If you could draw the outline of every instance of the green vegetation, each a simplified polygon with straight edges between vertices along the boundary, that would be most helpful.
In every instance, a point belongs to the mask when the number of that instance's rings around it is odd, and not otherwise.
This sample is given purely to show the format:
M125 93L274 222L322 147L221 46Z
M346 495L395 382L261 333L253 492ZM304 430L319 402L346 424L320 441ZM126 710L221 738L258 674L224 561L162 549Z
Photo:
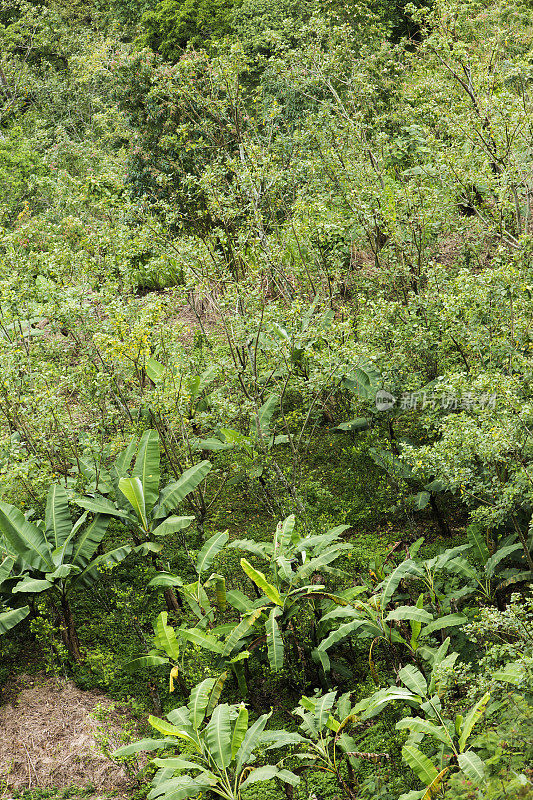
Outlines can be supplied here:
M533 6L529 0L437 0L418 2L271 0L5 1L0 12L0 681L25 670L63 675L139 709L146 731L124 731L121 749L103 746L106 756L126 766L136 797L325 800L532 800L533 549ZM69 787L29 787L27 797L68 796Z

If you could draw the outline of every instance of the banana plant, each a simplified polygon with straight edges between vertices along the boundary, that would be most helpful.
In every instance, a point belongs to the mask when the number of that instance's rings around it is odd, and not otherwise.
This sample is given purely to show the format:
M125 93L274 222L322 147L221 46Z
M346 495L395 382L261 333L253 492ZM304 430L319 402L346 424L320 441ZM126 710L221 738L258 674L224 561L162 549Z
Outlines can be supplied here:
M218 610L223 611L226 607L226 591L224 577L213 573L207 580L202 581L203 572L208 572L215 558L227 543L229 537L227 531L216 534L204 543L196 559L197 581L185 584L182 579L167 572L160 572L150 581L149 586L173 587L178 591L183 601L187 603L197 618L197 624L200 629L204 629L215 621L215 609L211 606L206 589L214 587ZM147 654L138 657L127 664L126 669L130 672L140 668L167 664L171 665L170 678L170 691L174 691L174 679L178 679L183 692L184 683L181 676L183 669L180 669L179 660L180 654L184 657L184 649L180 644L174 629L167 622L168 614L162 611L158 617L154 626L154 649ZM213 648L218 648L218 639L213 637ZM186 637L181 637L182 645L187 641Z
M397 674L402 685L382 689L355 705L352 713L360 714L362 720L372 718L392 703L402 702L416 709L418 715L403 717L396 725L396 729L409 731L408 739L402 749L402 758L425 785L425 789L412 791L398 800L432 800L443 785L446 777L454 770L459 770L476 785L482 786L486 776L486 766L477 753L468 746L474 727L484 713L490 698L488 692L463 715L457 714L453 720L445 716L440 699L443 678L439 678L446 668L451 668L459 655L455 652L448 654L450 641L448 637L433 656L432 669L429 680L413 665L404 666ZM431 750L426 745L423 753L418 746L423 740L431 743Z
M415 558L424 540L422 536L409 547L409 557L402 562L384 577L383 581L378 585L377 590L382 592L382 603L384 607L392 600L393 596L403 582L415 581L420 582L428 596L428 602L434 609L440 613L444 610L448 610L452 601L456 602L469 593L469 589L465 587L451 592L447 591L448 577L447 573L461 575L461 570L456 561L457 557L471 548L470 543L447 549L441 553L431 558L423 560Z
M384 643L391 652L396 662L407 651L411 657L425 656L433 650L425 641L437 631L464 624L468 620L464 615L456 614L435 617L423 607L424 594L420 594L416 605L401 605L389 610L383 607L379 596L374 596L366 600L356 600L351 604L335 608L321 618L319 628L320 643L313 652L314 659L319 662L326 674L331 671L330 651L355 635L360 639L370 640L368 660L370 671L375 682L379 684L379 679L374 662L374 651L379 642ZM332 622L337 626L330 629Z
M167 665L171 667L169 675L169 691L174 692L174 680L178 680L182 693L187 694L186 687L182 677L179 662L181 648L173 627L167 624L168 614L165 610L159 614L153 626L154 632L153 647L148 653L138 656L125 665L125 670L129 673L149 667Z
M193 449L217 452L226 450L237 449L242 451L251 461L251 465L247 471L250 476L260 478L264 473L261 457L265 452L269 452L275 445L288 443L288 435L275 435L271 427L272 418L280 402L280 396L272 393L258 410L250 416L249 429L248 434L244 434L234 429L224 428L218 428L217 435L204 439L196 440L192 443Z
M250 726L248 711L244 703L230 705L218 703L226 675L215 678L207 678L192 690L188 705L171 711L165 719L149 716L149 724L165 738L143 740L116 750L113 756L123 758L139 752L171 748L175 751L180 741L188 745L187 758L178 754L163 758L155 758L152 763L159 769L152 780L152 787L147 800L173 800L202 797L209 793L228 800L243 800L245 790L258 783L276 779L289 786L297 786L301 778L293 772L277 765L254 766L256 751L263 747L266 738L264 731L272 712L262 715Z
M512 536L506 538L492 555L477 526L471 525L467 532L474 565L460 554L452 559L452 566L455 571L468 579L470 583L466 590L471 594L475 593L481 596L484 600L493 603L496 599L499 591L512 584L524 581L530 581L533 576L531 570L526 570L515 568L500 569L502 564L523 549L523 545L514 541Z
M391 571L377 587L377 593L366 599L358 599L351 604L332 609L321 618L319 628L320 642L313 655L327 674L331 669L329 651L354 635L371 640L369 651L369 667L375 682L380 683L373 662L374 649L380 641L384 643L396 657L399 648L416 659L420 656L425 657L432 652L426 641L436 633L463 624L468 620L460 613L445 613L447 599L437 580L437 574L441 569L457 573L461 571L455 563L456 557L471 545L463 545L448 550L430 559L416 561L414 557L407 558ZM398 603L396 594L402 583L411 580L416 581L424 591L420 593L415 605L404 601L410 597L402 592ZM414 556L423 542L421 538L411 547L410 556Z
M12 593L7 581L13 578L12 571L15 564L15 558L9 555L4 558L0 564L0 636L14 627L28 615L30 610L28 605L13 609L7 607L3 600L3 596L8 596Z
M135 543L146 551L158 552L161 548L159 538L184 530L192 524L195 516L177 516L172 513L183 500L195 490L206 477L211 468L210 461L203 461L187 470L179 478L160 490L160 444L158 432L149 429L142 436L139 445L133 439L128 447L117 459L113 468L110 472L115 491L115 502L101 495L78 498L75 502L86 510L119 518L132 531ZM134 456L135 460L131 469Z
M225 610L227 603L225 578L215 572L203 581L204 574L208 572L215 558L227 544L229 538L228 531L216 533L206 541L198 554L195 564L197 580L193 582L185 583L181 577L175 576L168 572L160 572L150 581L149 586L175 587L197 618L197 625L204 628L212 624L215 620L215 610L210 602L206 589L215 588L216 604L220 612Z
M215 534L206 541L198 554L195 565L197 580L186 584L183 579L166 572L159 572L148 585L176 589L197 619L195 628L182 626L175 631L167 622L166 612L160 614L155 626L154 650L135 659L126 666L128 670L171 663L170 680L170 690L173 691L173 682L176 677L183 687L183 674L187 644L199 646L217 655L216 667L226 672L231 670L235 673L241 693L245 695L247 691L242 662L250 655L248 651L243 651L243 639L247 631L252 629L255 617L245 622L246 616L237 626L234 622L213 627L217 612L209 599L207 590L214 589L216 608L220 614L227 608L227 595L224 577L214 572L204 581L203 574L209 572L215 558L227 544L229 537L227 531Z
M131 551L130 546L123 546L101 555L94 556L106 532L110 517L104 514L96 514L90 522L86 511L73 524L69 509L67 493L61 485L52 485L48 493L44 521L33 523L15 506L0 501L0 533L15 558L15 564L24 577L13 586L12 593L25 595L49 591L56 595L60 602L64 625L64 639L70 654L76 661L81 660L80 647L69 599L73 590L89 588L98 580L100 568L121 562Z
M187 529L195 520L195 516L178 516L173 513L179 504L193 493L205 479L211 468L210 461L203 461L184 472L177 481L173 481L160 490L160 442L158 432L149 429L142 436L139 445L134 438L126 450L117 458L110 473L115 495L115 502L101 495L79 498L75 502L81 507L92 512L105 514L118 518L131 531L137 550L144 553L150 553L157 569L163 569L157 557L163 546L161 538ZM172 589L166 586L164 594L169 610L180 611L179 604Z
M272 671L279 671L283 666L285 658L285 639L291 638L294 651L301 655L301 646L294 627L294 620L300 612L304 601L310 604L315 619L320 617L319 604L324 599L339 603L347 602L339 595L330 593L323 584L311 584L314 574L319 573L338 575L342 573L332 565L351 548L351 544L340 541L340 535L350 527L343 524L322 534L312 535L302 535L297 531L295 518L292 514L282 522L278 523L272 543L261 543L250 540L235 540L228 546L243 550L266 561L271 575L268 580L263 572L257 569L245 558L241 558L241 566L258 591L259 596L255 604L246 608L246 597L239 592L231 591L227 593L228 602L242 612L252 612L260 606L263 610L264 624L269 661Z
M317 571L340 574L332 565L351 546L338 540L341 534L348 526L340 526L323 534L312 536L303 536L296 531L294 515L277 525L273 543L260 543L249 540L236 540L228 546L245 550L263 558L269 563L273 576L273 584L245 559L240 559L243 569L256 588L258 597L253 601L239 590L226 590L224 577L212 573L206 582L202 582L202 574L209 572L213 559L229 541L227 532L216 534L205 543L197 558L196 569L198 581L185 585L181 578L160 572L152 581L152 585L174 586L190 607L197 619L195 627L180 626L176 633L182 641L201 647L218 656L216 663L218 668L235 673L242 694L246 694L247 688L244 673L244 662L258 645L266 642L269 664L273 671L281 670L285 660L285 640L289 637L296 659L300 657L301 645L293 623L304 601L309 602L316 617L320 617L319 604L324 598L329 602L347 603L340 595L329 593L323 584L311 584L310 580ZM228 605L239 612L239 622L227 622L213 627L216 616L205 589L215 588L217 609L223 612Z
M250 656L250 652L244 649L247 634L254 633L253 626L264 609L259 609L243 616L238 624L231 623L204 630L200 627L188 628L184 626L175 629L167 623L167 612L160 613L154 626L154 648L147 653L136 658L126 665L126 670L130 672L152 666L170 665L169 681L171 693L174 689L174 680L177 680L182 691L186 693L183 677L187 653L187 646L200 647L214 655L214 668L226 676L230 672L234 673L241 695L246 696L248 692L243 663ZM252 638L257 639L257 633Z
M376 761L389 758L387 753L370 753L362 750L363 739L370 734L367 724L362 724L354 712L348 692L337 698L337 691L332 691L325 694L317 693L312 697L302 697L299 705L292 713L302 719L299 726L302 733L284 733L280 731L265 734L265 739L270 739L267 752L273 749L298 744L298 750L287 758L300 760L300 766L293 768L297 775L307 770L319 770L333 776L349 800L356 800L360 795L354 772L361 760L369 760ZM363 728L356 739L352 734L357 727Z

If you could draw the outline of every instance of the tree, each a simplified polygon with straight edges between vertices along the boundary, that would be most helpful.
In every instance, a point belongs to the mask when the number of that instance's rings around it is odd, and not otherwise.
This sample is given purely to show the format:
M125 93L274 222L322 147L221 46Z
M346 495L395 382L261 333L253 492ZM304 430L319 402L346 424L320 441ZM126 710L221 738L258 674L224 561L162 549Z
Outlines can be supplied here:
M211 41L221 39L232 30L232 14L234 0L161 0L152 8L145 11L141 18L142 33L140 37L140 42L151 47L155 51L161 53L167 61L176 62L180 57L188 44L194 47L208 47Z

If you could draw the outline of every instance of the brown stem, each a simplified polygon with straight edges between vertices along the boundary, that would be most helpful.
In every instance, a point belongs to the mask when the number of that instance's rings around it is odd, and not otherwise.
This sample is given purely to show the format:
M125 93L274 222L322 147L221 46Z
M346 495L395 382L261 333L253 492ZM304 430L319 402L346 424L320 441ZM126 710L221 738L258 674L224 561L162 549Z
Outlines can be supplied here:
M64 626L62 629L62 636L69 653L76 662L82 661L83 659L80 649L79 640L77 634L71 609L67 596L62 594L60 599Z
M173 611L179 613L183 608L183 604L180 597L179 599L172 587L165 587L164 592L165 601L167 606L167 611Z

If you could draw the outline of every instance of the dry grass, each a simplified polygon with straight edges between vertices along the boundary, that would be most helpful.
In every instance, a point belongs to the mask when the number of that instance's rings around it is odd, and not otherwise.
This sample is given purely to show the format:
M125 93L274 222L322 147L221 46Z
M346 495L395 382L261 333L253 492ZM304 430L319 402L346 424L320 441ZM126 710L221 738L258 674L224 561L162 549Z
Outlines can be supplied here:
M20 675L3 689L3 703L0 707L0 797L7 798L11 793L25 789L64 788L71 786L85 787L91 784L97 792L116 792L126 797L131 781L120 767L102 754L97 744L97 736L99 727L119 744L118 734L128 714L125 708L114 708L102 723L90 717L96 706L112 706L112 702L98 691L85 692L79 689L69 680L44 675L28 676Z

